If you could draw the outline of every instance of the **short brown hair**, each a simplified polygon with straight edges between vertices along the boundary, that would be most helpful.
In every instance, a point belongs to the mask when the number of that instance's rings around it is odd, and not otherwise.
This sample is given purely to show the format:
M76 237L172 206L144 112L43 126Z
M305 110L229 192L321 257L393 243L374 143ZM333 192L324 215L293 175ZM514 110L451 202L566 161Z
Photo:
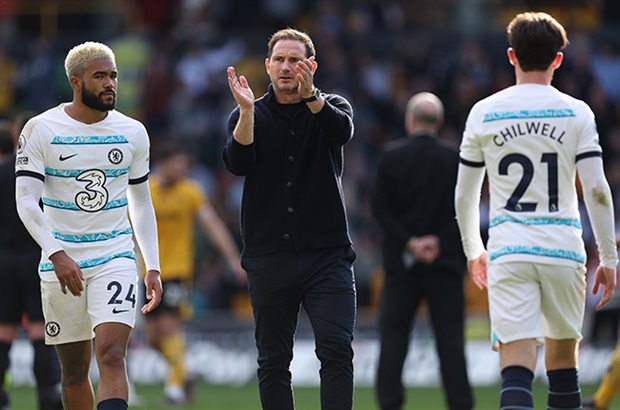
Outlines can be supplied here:
M569 43L566 32L563 26L550 15L543 12L526 12L517 15L507 26L507 32L509 44L513 49L523 71L543 71L547 69L553 61L559 51L565 48Z
M308 34L299 30L291 28L285 28L287 29L282 29L272 34L268 43L268 58L272 56L273 49L276 43L281 40L296 40L301 42L305 45L307 58L316 55L315 47L312 40Z

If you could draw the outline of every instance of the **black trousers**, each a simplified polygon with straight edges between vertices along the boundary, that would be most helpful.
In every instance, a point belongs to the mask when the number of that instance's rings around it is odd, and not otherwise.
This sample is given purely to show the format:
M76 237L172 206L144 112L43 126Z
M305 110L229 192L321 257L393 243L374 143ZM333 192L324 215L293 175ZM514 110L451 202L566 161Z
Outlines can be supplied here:
M308 315L313 329L316 347L315 352L321 364L320 371L321 386L320 391L321 409L345 410L352 409L353 397L353 355L352 344L356 313L356 296L352 264L357 256L350 246L341 247L276 253L258 257L242 257L242 265L248 274L248 285L256 325L255 336L258 353L258 379L261 404L264 410L281 410L294 409L294 404L289 367L293 357L293 347L300 309L302 305Z
M26 312L29 322L44 322L41 297L40 280L38 272L38 266L41 255L40 250L22 251L11 249L0 249L0 323L7 324L20 325L22 321L22 315Z
M464 299L463 276L455 272L418 264L408 271L398 271L387 272L382 290L380 310L380 332L381 344L376 386L379 404L382 410L401 409L404 403L404 389L402 381L403 365L408 352L411 331L413 327L415 315L421 301L426 298L429 307L431 323L433 328L445 395L449 410L470 410L474 404L468 378L464 350Z

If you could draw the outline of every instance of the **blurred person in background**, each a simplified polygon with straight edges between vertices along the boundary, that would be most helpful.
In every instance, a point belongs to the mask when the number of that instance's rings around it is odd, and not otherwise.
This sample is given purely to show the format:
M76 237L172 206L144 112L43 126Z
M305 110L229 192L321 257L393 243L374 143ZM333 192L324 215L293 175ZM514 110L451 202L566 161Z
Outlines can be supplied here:
M620 340L619 340L614 351L606 372L597 390L593 396L583 400L583 410L606 410L608 409L617 393L620 389Z
M488 288L493 348L499 351L502 383L500 398L500 409L533 409L532 383L537 360L537 345L544 343L545 360L548 382L547 407L555 409L579 409L582 405L578 374L578 350L584 316L587 286L585 277L587 256L582 235L582 227L575 179L578 172L583 191L583 197L596 240L600 262L595 272L593 294L603 291L597 310L609 303L616 286L616 266L618 261L614 237L614 207L610 188L605 176L595 117L587 104L558 90L551 85L554 73L560 67L568 40L564 27L547 13L520 13L508 24L507 31L509 45L507 56L515 71L516 84L485 98L474 105L468 116L460 149L460 162L455 197L456 214L472 281L481 289ZM490 195L489 238L486 250L480 234L480 196L486 171Z
M13 343L17 336L20 325L23 324L33 347L33 372L36 382L39 410L62 410L60 379L61 375L58 360L54 347L45 344L45 324L42 307L40 281L38 273L38 265L41 250L28 232L19 218L13 193L15 192L15 148L19 133L24 123L35 114L25 113L18 116L12 125L8 120L0 121L0 204L0 213L3 221L0 227L0 374L4 376L10 365L9 352ZM10 409L10 405L8 393L0 386L0 410Z
M138 278L133 236L139 245L147 271L145 279L147 302L140 310L145 315L157 306L161 297L156 222L148 184L150 145L148 133L141 123L115 110L118 72L113 51L102 43L85 42L70 49L65 58L65 71L73 93L73 101L60 104L28 120L20 134L16 162L16 200L19 216L31 235L42 249L39 272L47 344L54 345L60 362L63 406L68 409L92 409L96 403L89 371L93 352L98 366L97 410L126 410L129 392L126 361L128 341L135 322Z
M313 327L317 356L320 362L320 395L322 410L347 410L353 407L353 353L352 344L356 313L356 294L353 271L356 254L351 245L342 186L344 145L353 137L352 106L340 95L320 92L314 83L314 75L318 66L314 44L306 33L293 29L284 29L271 34L265 67L271 81L266 94L256 100L245 76L237 77L234 67L228 68L228 82L237 106L230 115L228 123L228 138L223 150L223 159L227 170L236 175L245 176L241 212L241 228L243 243L242 264L248 275L248 285L255 323L255 339L258 352L258 380L262 408L282 410L294 408L290 366L293 356L293 346L301 305L305 310Z
M190 165L190 155L181 141L167 141L159 148L154 172L149 181L157 222L159 249L163 295L160 305L145 317L144 330L148 343L163 356L168 365L168 376L164 387L165 403L170 404L180 404L189 403L192 398L192 376L188 377L185 360L186 345L182 327L184 321L191 317L191 289L195 270L194 261L195 248L194 233L196 222L206 236L224 258L228 267L234 274L238 283L242 285L246 283L247 277L240 264L239 250L229 230L216 213L199 183L188 177Z
M607 410L620 388L620 335L607 370L597 390L593 396L584 400L583 403L583 410ZM616 247L620 249L620 235L616 235Z
M473 407L473 399L467 373L464 336L465 320L465 299L463 281L466 266L455 216L453 198L458 166L458 151L437 138L438 131L443 122L443 103L433 94L424 91L411 97L406 107L405 126L407 137L389 143L381 156L371 195L372 210L383 231L383 262L385 274L381 297L379 327L381 344L376 385L379 404L382 410L402 409L405 400L402 373L410 342L410 336L416 312L422 301L427 300L439 360L441 375L448 408L454 410L467 410Z

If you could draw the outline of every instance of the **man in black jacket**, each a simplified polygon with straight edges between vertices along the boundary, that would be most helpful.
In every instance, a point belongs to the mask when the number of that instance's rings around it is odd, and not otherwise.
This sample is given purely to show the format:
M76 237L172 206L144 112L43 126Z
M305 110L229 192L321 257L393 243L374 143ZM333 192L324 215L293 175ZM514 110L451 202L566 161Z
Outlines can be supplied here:
M377 397L382 410L401 409L404 402L404 390L401 378L404 363L408 350L415 313L423 299L427 300L438 353L443 384L449 409L471 410L473 403L464 354L464 295L463 282L465 262L456 221L453 200L458 164L458 152L437 139L437 132L443 121L443 105L437 97L430 93L419 93L410 98L406 110L405 125L408 136L390 144L381 157L371 196L373 214L383 229L383 259L385 274L380 310L380 325L381 347L377 378Z
M353 136L352 108L348 101L339 95L322 93L314 86L314 74L317 67L314 45L308 34L292 29L285 29L272 34L265 63L271 83L266 94L256 100L245 76L237 77L233 67L228 68L228 81L237 106L230 115L228 123L228 139L223 151L223 158L226 168L235 175L245 176L241 213L241 229L243 242L242 265L248 275L248 284L256 327L255 335L258 352L258 375L261 403L264 409L294 409L289 367L293 356L293 345L301 304L309 316L314 332L317 356L321 363L321 409L347 410L352 408L353 394L353 351L351 346L356 312L356 299L352 266L356 256L350 241L341 180L343 169L343 147Z
M15 146L23 125L35 113L25 112L17 117L12 125L7 121L0 121L0 208L1 222L0 227L0 409L10 409L9 396L3 385L5 373L10 368L10 350L17 337L20 326L24 325L33 348L32 371L35 377L37 392L37 407L41 410L55 410L62 409L60 380L61 380L60 368L54 347L45 344L45 323L43 315L38 264L40 257L40 249L21 222L17 213L15 199Z

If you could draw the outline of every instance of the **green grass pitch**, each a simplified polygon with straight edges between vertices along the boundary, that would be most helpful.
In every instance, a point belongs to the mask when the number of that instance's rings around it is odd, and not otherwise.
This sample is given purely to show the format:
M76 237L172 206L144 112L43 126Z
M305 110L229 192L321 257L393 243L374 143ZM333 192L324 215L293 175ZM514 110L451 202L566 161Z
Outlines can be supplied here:
M136 386L137 393L145 400L144 404L137 406L129 406L133 410L185 409L218 410L253 410L260 409L257 386L253 384L240 387L229 387L204 384L196 384L195 399L193 405L173 407L162 405L162 385ZM428 410L441 410L446 408L444 404L441 390L437 388L409 388L407 394L407 401L405 409ZM36 410L35 398L36 394L32 387L20 387L10 389L12 410ZM499 385L490 387L478 387L474 389L476 404L475 408L482 410L498 409ZM296 410L316 410L320 409L318 388L295 388ZM356 388L354 410L377 410L373 388ZM534 388L535 402L535 409L546 409L546 386L541 384L535 384ZM596 386L582 386L583 397L588 397L595 391ZM620 410L620 400L617 396L609 410Z

